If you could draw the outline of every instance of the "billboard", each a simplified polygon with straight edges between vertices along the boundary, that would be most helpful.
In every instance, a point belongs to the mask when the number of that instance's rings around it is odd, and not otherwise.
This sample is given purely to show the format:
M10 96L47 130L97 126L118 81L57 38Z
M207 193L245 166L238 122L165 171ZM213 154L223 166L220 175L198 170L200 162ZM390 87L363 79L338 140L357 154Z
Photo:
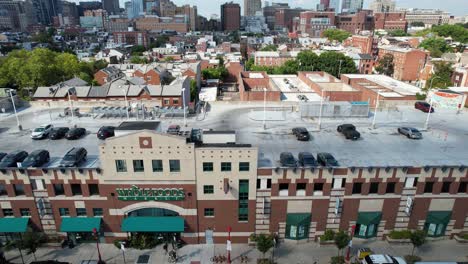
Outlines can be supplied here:
M435 91L430 91L428 94L427 101L430 103L432 99L432 103L435 108L440 108L456 110L461 108L464 104L464 102L465 98L463 94L459 93L449 90L439 90Z

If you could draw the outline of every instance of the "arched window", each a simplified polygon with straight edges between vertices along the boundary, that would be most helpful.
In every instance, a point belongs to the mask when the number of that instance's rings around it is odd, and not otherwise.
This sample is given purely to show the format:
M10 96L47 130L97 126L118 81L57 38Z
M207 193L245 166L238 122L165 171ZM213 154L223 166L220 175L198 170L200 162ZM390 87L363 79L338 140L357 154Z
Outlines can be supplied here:
M180 216L177 212L170 210L162 208L145 208L141 209L135 210L129 213L128 212L128 217L155 217L174 216Z

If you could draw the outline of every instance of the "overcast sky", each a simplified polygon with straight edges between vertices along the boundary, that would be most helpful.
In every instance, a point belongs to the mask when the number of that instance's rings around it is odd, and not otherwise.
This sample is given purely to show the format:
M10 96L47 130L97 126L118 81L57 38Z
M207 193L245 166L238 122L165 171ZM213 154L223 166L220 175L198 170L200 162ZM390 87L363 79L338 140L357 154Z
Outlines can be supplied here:
M431 8L437 8L445 10L456 16L468 15L468 0L396 0L397 4L397 7ZM199 14L209 17L212 14L220 14L220 5L231 0L173 0L178 5L186 4L197 5ZM288 2L291 7L315 8L319 0L273 0L269 2ZM367 7L372 0L364 0L364 7ZM243 7L243 0L232 0L234 2L240 3ZM123 8L125 0L120 0L121 6ZM76 2L87 0L74 0Z

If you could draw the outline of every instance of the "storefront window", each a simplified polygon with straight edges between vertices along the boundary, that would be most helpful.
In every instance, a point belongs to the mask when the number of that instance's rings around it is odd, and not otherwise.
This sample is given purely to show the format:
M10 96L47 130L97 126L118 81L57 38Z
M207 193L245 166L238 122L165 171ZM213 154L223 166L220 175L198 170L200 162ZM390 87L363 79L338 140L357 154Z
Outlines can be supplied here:
M357 221L356 222L356 228L355 233L354 233L356 237L364 238L368 238L375 237L377 234L378 226L380 222L381 218L381 212L359 212Z
M432 211L427 214L426 221L424 228L426 231L428 236L434 237L443 236L445 233L446 228L451 218L451 212L449 211Z
M289 213L291 214L287 214L286 225L286 238L291 239L298 240L308 238L309 234L309 228L311 219L311 215L308 213Z

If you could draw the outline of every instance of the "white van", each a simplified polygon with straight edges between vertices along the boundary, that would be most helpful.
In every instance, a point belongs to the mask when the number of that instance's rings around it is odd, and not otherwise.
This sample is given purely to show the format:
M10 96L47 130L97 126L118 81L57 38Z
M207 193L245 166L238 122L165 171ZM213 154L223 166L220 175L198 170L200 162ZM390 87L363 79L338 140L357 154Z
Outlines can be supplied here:
M369 255L364 258L361 263L364 264L407 264L406 262L403 258L399 257L394 257L389 255L385 255L379 254L381 255Z

